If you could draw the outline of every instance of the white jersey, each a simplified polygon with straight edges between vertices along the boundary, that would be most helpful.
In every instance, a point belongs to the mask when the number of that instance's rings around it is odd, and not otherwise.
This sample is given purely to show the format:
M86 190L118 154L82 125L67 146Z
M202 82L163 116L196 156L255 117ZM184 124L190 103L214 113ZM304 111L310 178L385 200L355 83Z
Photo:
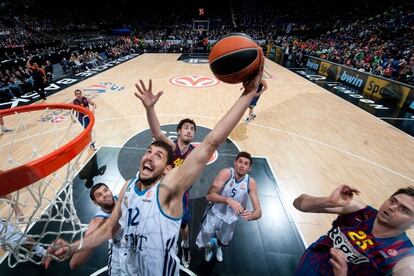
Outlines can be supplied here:
M122 229L120 229L117 234L116 236L109 240L108 241L108 274L109 276L114 275L121 275L121 261L120 240L122 236ZM111 214L106 212L101 209L99 209L96 213L94 217L95 218L100 218L107 219L109 218ZM115 195L114 199L116 203L117 197Z
M229 197L240 203L245 210L247 203L249 191L249 176L247 173L244 178L237 182L233 168L230 168L231 172L231 176L224 186L223 190L220 196ZM233 209L226 204L222 203L214 203L211 209L215 216L216 216L228 224L230 224L238 220L240 218L236 214Z
M153 276L179 275L179 260L176 255L176 249L179 230L181 222L181 218L173 218L164 213L161 208L158 200L159 182L147 190L140 191L136 186L137 177L129 183L122 201L122 216L119 222L123 230L123 236L121 240L121 250L125 257L123 267L123 275L138 275Z

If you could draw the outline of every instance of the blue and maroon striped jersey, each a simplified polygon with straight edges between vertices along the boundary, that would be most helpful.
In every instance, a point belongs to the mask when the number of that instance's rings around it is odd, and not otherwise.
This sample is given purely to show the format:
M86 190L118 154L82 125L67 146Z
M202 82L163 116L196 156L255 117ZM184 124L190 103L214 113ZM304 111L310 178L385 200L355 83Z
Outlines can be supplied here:
M333 275L332 265L329 262L330 257L329 249L333 247L341 249L347 258L348 266L348 275L391 275L393 268L398 261L409 255L414 255L414 249L412 243L405 233L395 237L387 238L377 238L373 236L372 230L376 216L379 211L368 205L367 207L355 212L338 216L336 220L332 223L332 227L328 233L309 246L304 255L296 273L301 274L308 268L300 266L305 266L317 273L324 275Z

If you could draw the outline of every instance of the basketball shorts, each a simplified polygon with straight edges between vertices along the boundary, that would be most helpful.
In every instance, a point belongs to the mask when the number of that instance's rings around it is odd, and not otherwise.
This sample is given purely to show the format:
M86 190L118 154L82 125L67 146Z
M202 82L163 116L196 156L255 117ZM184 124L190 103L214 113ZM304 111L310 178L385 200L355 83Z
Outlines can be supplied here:
M224 245L228 245L232 238L234 233L236 222L229 224L226 223L222 220L214 215L213 211L209 210L203 221L201 228L196 240L196 243L199 248L206 247L209 243L212 237L216 234L218 240Z

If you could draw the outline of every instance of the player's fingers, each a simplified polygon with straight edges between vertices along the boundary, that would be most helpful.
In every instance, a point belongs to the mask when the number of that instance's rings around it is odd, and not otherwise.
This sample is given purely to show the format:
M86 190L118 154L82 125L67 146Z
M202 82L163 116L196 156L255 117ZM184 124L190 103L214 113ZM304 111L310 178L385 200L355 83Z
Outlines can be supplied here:
M52 260L50 257L47 257L44 263L45 268L48 269Z
M139 81L143 90L145 91L149 91L146 89L145 82L144 84L143 80L140 79Z
M65 255L67 250L68 249L64 247L60 247L62 248L58 248L55 252L54 255L58 257L58 258L62 258L59 256Z
M151 91L152 91L152 79L149 79L149 85L148 90Z
M339 264L332 258L330 258L329 261L334 268L335 269L339 269Z
M135 92L134 94L137 98L142 99L142 94L138 92Z
M142 100L142 94L136 93L134 93L135 96L141 100Z
M139 85L140 84L136 83L135 86L140 93L143 94L144 93L142 89Z
M164 92L165 91L161 91L157 93L156 97L157 101L160 97Z

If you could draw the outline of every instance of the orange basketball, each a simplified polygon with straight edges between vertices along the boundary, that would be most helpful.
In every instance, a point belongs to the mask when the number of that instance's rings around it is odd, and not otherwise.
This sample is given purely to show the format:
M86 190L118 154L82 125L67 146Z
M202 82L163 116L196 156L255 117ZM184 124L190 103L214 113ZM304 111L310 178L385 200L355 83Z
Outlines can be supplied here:
M251 78L258 68L262 54L262 50L252 38L245 34L240 33L227 36L219 40L213 47L209 55L209 61L210 67L214 75L220 80L224 82L233 84L243 82Z

